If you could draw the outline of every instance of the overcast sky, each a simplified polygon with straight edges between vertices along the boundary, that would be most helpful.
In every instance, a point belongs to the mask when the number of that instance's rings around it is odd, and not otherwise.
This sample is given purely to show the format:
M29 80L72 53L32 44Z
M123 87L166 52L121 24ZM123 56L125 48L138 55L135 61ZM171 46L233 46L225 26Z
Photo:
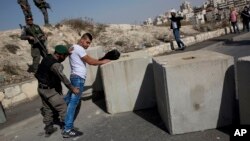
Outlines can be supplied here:
M124 23L133 24L140 24L145 20L150 17L154 17L167 11L172 8L179 9L180 4L185 0L87 0L47 0L50 4L52 8L52 11L49 10L50 23L55 24L62 20L66 18L70 18L87 17L92 18L95 22L104 23L109 23L120 24ZM17 3L17 0L0 0L0 30L6 30L10 29L17 28L19 24L25 24L24 17L20 7ZM41 12L34 6L33 0L29 0L34 18L34 21L36 24L43 25L43 17ZM194 6L198 6L202 4L206 0L187 0Z

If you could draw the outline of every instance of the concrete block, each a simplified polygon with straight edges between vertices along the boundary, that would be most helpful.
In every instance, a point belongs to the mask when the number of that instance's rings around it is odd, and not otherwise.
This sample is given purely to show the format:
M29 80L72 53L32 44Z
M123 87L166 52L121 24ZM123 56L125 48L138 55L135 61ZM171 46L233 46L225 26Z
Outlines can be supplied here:
M16 105L28 99L28 97L23 93L20 94L12 98L12 106Z
M0 123L4 123L6 120L5 112L4 111L0 100Z
M165 52L171 52L172 51L170 43L166 43L166 45L165 43L163 47L164 51Z
M233 66L234 62L233 57L213 52L205 51L194 51L192 52L181 53L177 54L164 56L154 58L153 64L155 84L157 103L159 112L170 134L179 134L215 128L231 124L233 115L234 92L234 70Z
M200 33L202 34L195 35L195 38L196 42L200 42L205 40L207 35L207 33Z
M14 86L10 87L4 89L5 96L8 98L11 98L21 93L21 89L20 89L19 85Z
M87 77L85 81L85 88L84 93L92 93L92 91L103 91L103 89L100 72L99 67L100 66L93 66L87 65ZM104 52L102 47L89 47L87 50L87 54L96 59L100 58L104 56ZM63 63L64 68L64 72L69 79L71 71L69 61L68 57ZM63 83L62 85L63 87L63 92L65 95L68 91L68 90Z
M3 92L0 92L0 103L4 98L5 97Z
M120 59L101 66L101 71L103 82L107 111L112 114L130 111L148 108L156 105L155 95L155 91L153 83L154 81L153 76L152 59L146 52L142 51L137 52L122 54Z
M190 37L183 38L182 40L186 46L192 45L192 44L196 43L195 37L194 36L190 36Z
M31 99L37 96L38 94L37 90L38 84L39 83L35 80L29 83L26 83L21 85L22 92L26 94L29 99Z
M2 104L4 108L8 108L12 106L12 100L10 99L3 99Z
M250 97L249 93L250 91L250 78L249 74L250 68L250 56L246 56L248 57L243 57L238 59L236 67L236 72L237 72L236 76L237 76L236 82L238 87L238 91L237 93L239 101L239 105L240 121L241 124L245 124L249 125L250 123L250 113L249 109L250 103L249 105Z

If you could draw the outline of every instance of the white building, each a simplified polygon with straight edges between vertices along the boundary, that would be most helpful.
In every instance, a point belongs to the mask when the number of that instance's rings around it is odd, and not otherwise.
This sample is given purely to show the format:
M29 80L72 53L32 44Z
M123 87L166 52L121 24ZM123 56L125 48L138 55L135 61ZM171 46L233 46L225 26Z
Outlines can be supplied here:
M217 4L228 2L226 1L231 1L229 0L209 0L210 5L214 7L217 7L219 5Z
M156 25L160 25L168 22L168 19L166 15L158 15L154 20L153 24Z
M191 2L185 1L181 4L180 8L179 15L183 16L183 17L186 21L190 21L190 20L194 15L193 9L191 4L189 3Z
M150 18L149 18L142 23L145 25L153 25L153 20Z
M206 11L205 9L197 11L196 11L194 15L191 19L192 24L196 25L197 24L204 24L205 23L205 19Z
M189 3L191 2L185 1L181 4L180 9L180 11L184 14L188 14L193 12L193 9L191 4Z

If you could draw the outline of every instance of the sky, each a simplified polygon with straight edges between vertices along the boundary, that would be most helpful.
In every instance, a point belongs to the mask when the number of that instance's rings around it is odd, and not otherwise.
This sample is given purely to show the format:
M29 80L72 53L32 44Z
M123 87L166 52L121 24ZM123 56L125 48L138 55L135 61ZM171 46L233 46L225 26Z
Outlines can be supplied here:
M52 10L48 10L50 23L55 24L65 19L74 18L83 18L85 17L92 18L95 22L107 24L140 24L149 17L153 18L156 16L164 13L172 8L174 8L178 10L180 5L184 0L87 0L47 0L47 2L51 4ZM20 7L17 3L17 0L0 0L0 31L19 28L19 24L25 24L24 16ZM39 9L35 6L33 0L28 0L30 5L34 20L34 24L44 25L43 16ZM187 0L194 6L199 6L207 0Z

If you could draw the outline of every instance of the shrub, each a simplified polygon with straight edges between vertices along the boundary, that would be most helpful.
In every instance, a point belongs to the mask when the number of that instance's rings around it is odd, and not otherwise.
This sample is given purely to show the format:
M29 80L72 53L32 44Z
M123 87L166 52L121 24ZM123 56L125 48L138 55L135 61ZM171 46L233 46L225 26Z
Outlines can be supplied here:
M18 75L19 73L17 72L21 69L20 68L19 66L9 65L11 64L7 64L3 66L3 71L7 73L7 74L14 75Z
M19 39L19 35L17 34L11 34L13 35L9 35L10 38L15 39Z
M123 41L117 41L113 44L120 46L126 45L125 44L125 42Z
M7 46L6 44L4 48L8 50L10 53L15 54L16 54L17 50L21 48L20 47L16 45L11 44L7 44Z
M84 19L80 18L76 18L74 19L63 19L65 20L61 21L61 24L67 25L71 27L73 29L78 30L76 31L81 30L86 30L93 29L94 26L93 21L94 20L86 18Z
M69 26L77 32L81 37L81 31L86 31L91 33L94 37L98 36L99 33L105 31L105 30L107 26L108 25L98 23L94 23L93 19L85 17L84 19L80 18L70 19L66 19L62 21L58 24L57 23L58 27L62 24L67 25Z

